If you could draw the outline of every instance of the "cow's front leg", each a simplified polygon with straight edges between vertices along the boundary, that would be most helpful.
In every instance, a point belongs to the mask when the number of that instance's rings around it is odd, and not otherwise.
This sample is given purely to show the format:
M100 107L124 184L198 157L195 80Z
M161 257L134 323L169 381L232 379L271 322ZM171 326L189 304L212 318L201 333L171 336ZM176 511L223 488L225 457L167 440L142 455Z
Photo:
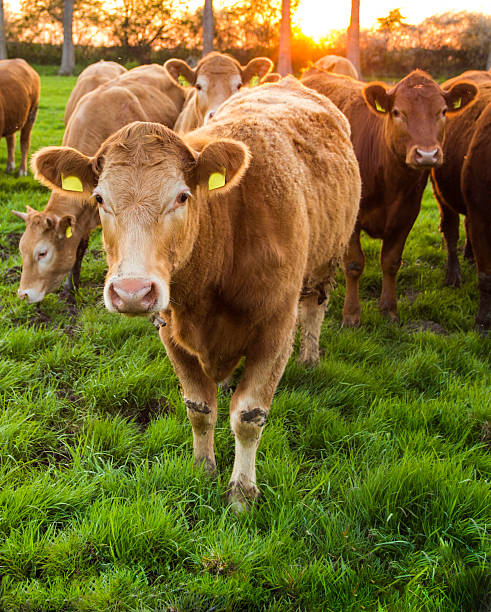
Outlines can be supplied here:
M388 237L384 238L381 251L381 264L383 276L382 281L382 289L379 304L379 309L382 315L387 316L391 321L399 323L399 319L397 306L396 283L397 274L402 262L402 255L406 240L412 225L390 232Z
M343 326L348 327L359 326L361 314L361 309L359 297L359 280L363 272L365 265L365 257L361 245L360 236L361 230L358 222L350 238L346 252L343 258L343 266L346 283L346 291L343 309Z
M6 136L7 148L7 157L6 172L9 173L13 172L15 169L15 153L16 137L15 133Z
M281 377L291 352L296 320L296 304L290 307L290 311L281 323L271 321L268 328L264 328L251 344L251 349L247 352L243 374L239 384L231 400L230 410L231 428L235 437L235 459L228 490L228 501L236 513L246 510L249 503L254 501L260 493L256 485L256 455L260 440L267 418L274 392Z
M197 358L191 355L177 345L172 339L172 325L170 321L165 326L160 328L160 335L172 364L181 384L183 397L193 434L193 450L195 467L202 465L211 476L216 472L216 463L214 451L214 429L217 418L217 385L205 375Z
M322 324L329 299L328 294L330 288L328 285L324 296L320 296L316 293L307 295L301 298L299 305L300 342L300 346L298 358L298 363L308 366L313 366L319 362L319 342Z

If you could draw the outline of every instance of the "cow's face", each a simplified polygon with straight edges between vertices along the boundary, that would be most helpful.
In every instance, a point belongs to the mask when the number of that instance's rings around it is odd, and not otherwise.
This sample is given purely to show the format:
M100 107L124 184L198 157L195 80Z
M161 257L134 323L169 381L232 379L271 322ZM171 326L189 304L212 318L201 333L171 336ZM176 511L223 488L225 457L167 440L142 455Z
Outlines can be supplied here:
M74 216L69 214L61 216L36 211L27 206L27 213L11 211L18 217L24 220L26 224L26 228L21 238L19 246L22 257L22 271L18 294L21 299L26 299L28 303L41 302L47 293L56 291L75 263L78 243L76 232L76 220ZM53 194L52 199L67 200L66 196Z
M365 100L371 110L380 116L385 117L385 136L387 145L399 159L413 169L427 169L441 165L443 161L442 144L447 113L457 113L473 101L477 93L477 87L472 83L463 81L455 83L448 91L442 90L430 76L421 71L414 71L390 90L383 84L379 83L368 84L364 89Z
M200 61L194 71L183 60L173 59L166 61L165 67L172 78L182 84L186 83L194 87L196 91L195 102L195 110L201 126L213 117L220 105L244 85L256 84L272 69L272 62L267 58L256 58L250 61L244 68L234 58L218 53L211 53Z
M239 182L248 165L248 150L242 143L230 140L221 140L199 145L199 152L191 148L173 132L159 124L135 122L116 133L107 140L94 158L89 158L72 149L52 147L41 151L33 157L33 169L42 181L60 189L60 174L76 176L83 183L83 193L92 193L94 204L99 207L108 266L104 292L105 305L109 311L133 314L142 314L164 310L169 306L170 286L174 272L185 264L192 250L201 223L199 202L204 198L217 197L216 205L220 205L220 193L225 193ZM56 166L56 173L50 169Z

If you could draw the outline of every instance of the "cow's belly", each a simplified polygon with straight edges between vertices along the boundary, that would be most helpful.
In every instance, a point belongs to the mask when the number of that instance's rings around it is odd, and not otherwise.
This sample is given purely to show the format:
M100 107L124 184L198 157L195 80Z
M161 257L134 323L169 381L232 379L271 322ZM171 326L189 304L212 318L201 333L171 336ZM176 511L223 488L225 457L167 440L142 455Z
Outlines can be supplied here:
M360 209L358 217L358 222L362 230L367 233L370 237L375 238L382 239L384 236L387 219L388 208L382 198L378 199L370 198L363 198L360 204Z

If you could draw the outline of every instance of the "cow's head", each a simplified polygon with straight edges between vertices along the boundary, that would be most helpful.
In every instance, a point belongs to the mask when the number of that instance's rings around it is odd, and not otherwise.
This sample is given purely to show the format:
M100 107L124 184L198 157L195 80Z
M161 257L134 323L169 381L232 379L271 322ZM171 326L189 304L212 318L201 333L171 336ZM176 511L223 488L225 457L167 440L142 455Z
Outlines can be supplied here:
M104 291L105 306L112 312L140 314L165 310L169 304L170 283L174 273L182 267L189 258L200 229L204 207L203 200L216 199L213 205L220 206L221 195L234 188L241 179L249 164L249 151L243 143L227 139L199 142L195 141L192 148L171 130L159 124L144 122L135 122L118 131L106 140L95 157L87 157L75 150L65 147L49 147L38 152L33 158L33 171L42 182L58 190L62 189L60 175L77 177L82 184L83 194L93 194L93 202L98 205L102 223L104 246L107 254L108 268Z
M385 117L385 136L387 144L393 153L413 169L427 169L441 165L443 161L442 145L446 115L459 112L474 100L478 91L473 83L465 81L458 81L447 91L443 90L429 75L419 70L415 70L397 84L391 90L384 83L373 83L366 85L363 91L365 100L370 109L380 117Z
M73 213L73 202L70 196L53 193L50 199L50 204L55 206L56 210L67 210L66 214L55 214L47 212L38 212L27 205L27 212L11 211L15 215L26 222L26 228L21 238L19 246L22 256L22 273L18 293L19 297L26 300L30 303L41 302L47 293L56 291L75 263L77 249L81 236L81 221Z
M167 60L164 66L169 74L174 80L182 85L188 85L196 88L195 109L201 125L205 124L216 112L219 106L244 85L257 84L265 75L271 71L273 64L270 59L263 57L254 58L244 67L240 65L238 61L227 55L214 52L202 58L195 69L190 68L187 63L179 59L173 59Z

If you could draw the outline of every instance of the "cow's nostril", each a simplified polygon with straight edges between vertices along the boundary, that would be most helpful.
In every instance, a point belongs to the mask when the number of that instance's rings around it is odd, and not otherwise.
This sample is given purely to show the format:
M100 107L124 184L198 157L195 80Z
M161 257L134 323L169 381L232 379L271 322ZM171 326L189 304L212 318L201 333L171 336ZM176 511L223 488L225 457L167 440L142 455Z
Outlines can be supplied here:
M140 279L123 279L109 285L108 291L110 300L113 306L118 310L124 312L131 312L148 311L155 303L158 297L158 290L156 285L151 281L143 281Z
M438 161L439 155L438 148L432 149L434 150L427 151L417 148L416 151L416 160L418 164L425 165L430 165L435 163Z

